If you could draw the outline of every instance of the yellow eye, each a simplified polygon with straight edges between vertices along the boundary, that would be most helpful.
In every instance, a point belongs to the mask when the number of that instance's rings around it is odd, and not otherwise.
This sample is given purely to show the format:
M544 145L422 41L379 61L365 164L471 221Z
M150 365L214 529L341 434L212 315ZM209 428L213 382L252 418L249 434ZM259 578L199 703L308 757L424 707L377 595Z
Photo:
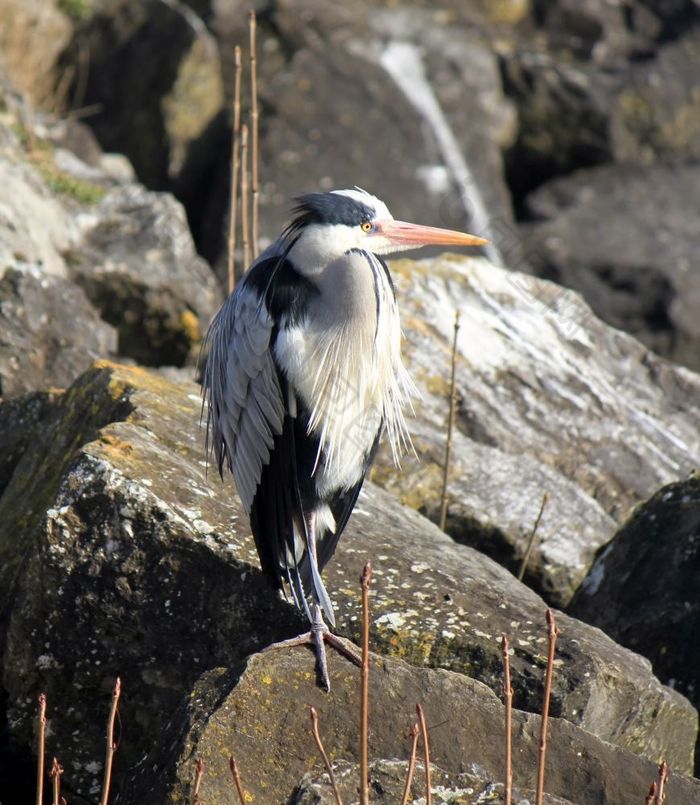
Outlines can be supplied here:
M364 221L361 225L361 227L362 231L366 233L370 232L372 228L372 224L368 221Z

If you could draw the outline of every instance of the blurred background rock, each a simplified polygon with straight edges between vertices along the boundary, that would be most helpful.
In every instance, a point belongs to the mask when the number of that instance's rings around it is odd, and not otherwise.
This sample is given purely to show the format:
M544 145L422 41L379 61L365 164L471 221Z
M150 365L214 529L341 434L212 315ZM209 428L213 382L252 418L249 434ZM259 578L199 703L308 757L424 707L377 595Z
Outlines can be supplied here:
M258 15L261 113L261 214L263 242L275 236L287 216L290 196L301 191L358 184L384 197L397 217L487 231L504 266L533 272L581 291L601 318L632 333L659 353L693 368L700 368L700 291L697 163L700 155L700 8L695 0L551 0L479 0L435 3L325 3L318 0L279 0L253 3ZM0 0L0 51L7 75L35 107L69 116L64 144L85 159L95 158L96 140L103 151L125 153L146 188L172 191L184 205L197 249L223 278L223 244L227 203L234 45L247 43L247 12L252 4L220 0Z

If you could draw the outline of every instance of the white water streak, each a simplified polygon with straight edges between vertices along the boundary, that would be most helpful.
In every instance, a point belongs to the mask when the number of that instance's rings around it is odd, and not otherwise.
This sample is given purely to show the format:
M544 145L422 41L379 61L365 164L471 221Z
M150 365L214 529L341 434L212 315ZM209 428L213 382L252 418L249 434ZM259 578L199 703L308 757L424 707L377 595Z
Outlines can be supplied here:
M471 217L473 230L478 234L487 233L489 229L489 215L471 171L427 78L419 48L409 42L391 41L381 53L379 62L396 83L412 106L417 110L430 127L436 139L443 158L459 189L461 201L466 211ZM496 246L491 242L484 248L489 260L502 266L502 258Z

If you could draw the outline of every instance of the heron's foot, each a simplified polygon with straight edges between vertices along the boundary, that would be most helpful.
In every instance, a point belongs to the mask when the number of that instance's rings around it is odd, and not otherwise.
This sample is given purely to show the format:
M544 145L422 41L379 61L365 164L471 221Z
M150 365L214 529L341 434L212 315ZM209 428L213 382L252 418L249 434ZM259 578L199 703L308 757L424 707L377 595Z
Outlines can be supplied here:
M350 641L333 634L320 616L315 613L310 631L293 638L275 643L267 647L263 651L307 645L315 650L316 660L317 681L328 693L330 690L330 681L328 671L326 653L326 643L332 647L351 662L360 667L362 662L361 658Z

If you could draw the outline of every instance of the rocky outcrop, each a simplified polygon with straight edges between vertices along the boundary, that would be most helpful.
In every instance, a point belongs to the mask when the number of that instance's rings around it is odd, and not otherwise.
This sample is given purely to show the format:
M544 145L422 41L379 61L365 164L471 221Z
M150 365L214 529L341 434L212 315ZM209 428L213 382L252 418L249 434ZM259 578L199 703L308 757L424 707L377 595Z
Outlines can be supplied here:
M149 192L135 182L123 160L102 153L77 125L55 125L45 116L27 116L20 98L0 82L0 182L5 189L0 207L0 397L53 386L68 386L94 359L118 354L148 364L182 365L197 354L201 338L222 297L209 266L196 254L183 209L171 196ZM67 150L66 146L76 147L89 163Z
M127 184L116 188L105 196L93 216L86 217L83 237L78 247L70 252L70 276L84 290L103 318L115 326L119 335L118 353L146 365L182 365L196 359L201 341L211 318L221 302L221 291L208 264L196 254L183 209L170 194L148 192L139 184Z
M420 391L410 428L418 456L404 456L400 473L394 473L389 451L382 451L373 477L403 501L437 519L440 505L449 401L450 360L455 311L461 311L456 378L457 406L450 477L447 531L457 540L480 548L517 571L545 492L550 496L539 526L528 579L552 601L564 605L584 578L598 548L607 542L635 505L664 484L688 474L700 461L697 433L700 426L700 378L688 371L671 365L646 350L633 339L597 320L579 296L558 286L499 269L484 261L445 256L429 261L392 262L406 340L404 348L407 363Z
M104 148L125 153L133 164L140 179L152 189L164 189L180 172L191 142L197 139L221 110L223 99L222 79L217 46L201 20L185 3L153 0L109 0L96 6L77 27L72 42L63 57L63 68L75 70L73 92L81 95L74 103L97 105L90 122Z
M691 367L700 368L700 327L696 314L700 301L700 287L695 259L700 242L692 211L700 204L700 170L697 165L653 166L644 168L628 165L603 167L577 173L550 183L529 197L528 208L535 222L527 226L527 253L538 274L581 292L602 319L633 334L653 349Z
M101 365L87 373L61 397L17 464L0 503L0 585L3 644L3 683L14 740L30 746L35 695L44 689L53 703L52 739L72 761L69 786L84 797L100 781L95 752L104 728L92 715L103 707L114 677L121 676L126 691L120 718L140 728L123 732L119 754L128 768L152 746L167 717L205 669L234 666L263 646L302 631L305 622L291 605L279 599L263 580L246 520L231 487L207 478L199 421L200 399L195 384L175 384L140 369ZM337 608L340 634L359 639L357 579L366 558L374 562L372 643L378 650L399 656L416 665L447 668L476 677L497 691L501 686L500 634L509 633L515 649L512 661L517 708L539 711L542 691L544 602L497 564L468 547L457 545L429 522L370 484L360 501L342 545L325 574ZM599 631L560 614L561 639L552 713L647 758L665 756L675 769L690 771L698 716L681 695L657 683L644 659L618 647ZM314 691L312 656L305 656L310 696Z
M696 706L700 704L700 579L697 572L700 562L700 476L694 475L688 479L663 488L637 509L597 559L571 606L571 613L601 628L621 643L649 658L657 675L668 684L687 695Z
M26 265L22 270L6 268L0 276L0 397L13 395L48 386L64 386L69 384L97 358L115 354L117 350L116 331L100 318L82 290L63 278L44 274L40 269Z
M127 783L120 802L169 803L188 800L195 758L204 759L205 771L200 791L203 801L225 802L233 790L227 759L235 754L247 796L254 802L288 802L303 803L334 803L327 784L311 781L323 775L310 727L309 710L313 705L319 713L320 732L348 801L356 801L358 776L359 671L334 653L330 657L331 695L309 686L309 655L304 649L286 649L253 656L237 675L220 669L202 677L158 745ZM373 764L370 776L372 802L400 802L406 765L410 744L407 734L415 718L415 702L422 703L430 728L430 756L436 767L433 782L435 802L474 803L502 800L504 707L494 693L478 682L452 672L412 668L402 661L373 655L370 673L370 757L392 759ZM584 805L608 802L629 805L642 801L656 775L656 765L603 742L562 719L550 721L546 788L551 796L547 803L575 802ZM540 718L516 710L513 721L515 802L536 784ZM700 782L674 775L668 790L669 800L680 805L692 805L700 796ZM411 800L421 802L425 787L423 768L417 768Z

